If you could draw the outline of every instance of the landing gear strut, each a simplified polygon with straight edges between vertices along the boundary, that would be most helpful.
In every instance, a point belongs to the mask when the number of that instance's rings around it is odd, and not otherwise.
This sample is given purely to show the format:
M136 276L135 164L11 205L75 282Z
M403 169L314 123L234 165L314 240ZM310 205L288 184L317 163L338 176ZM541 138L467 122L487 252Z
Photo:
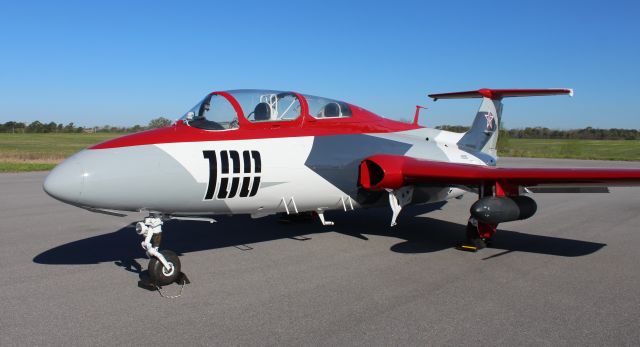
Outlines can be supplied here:
M492 236L494 235L497 229L497 225L495 225L479 222L475 217L470 217L466 227L466 239L459 247L460 250L475 252L490 245Z
M162 216L153 215L136 224L136 230L138 234L145 237L141 245L151 259L148 266L148 269L150 281L149 286L158 287L170 284L175 282L188 283L186 277L181 271L181 265L178 256L173 252L169 250L158 251L161 240L162 227L163 221Z

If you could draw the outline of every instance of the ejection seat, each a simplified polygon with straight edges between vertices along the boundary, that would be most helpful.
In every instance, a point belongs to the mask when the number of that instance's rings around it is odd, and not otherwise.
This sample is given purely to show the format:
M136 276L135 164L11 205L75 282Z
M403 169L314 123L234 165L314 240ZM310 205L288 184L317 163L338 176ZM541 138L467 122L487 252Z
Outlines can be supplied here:
M262 103L257 104L254 110L254 120L257 121L266 121L271 119L271 106L264 102L260 102Z
M341 115L341 108L339 104L335 102L331 102L324 106L323 111L323 116L326 118L336 117L340 117Z

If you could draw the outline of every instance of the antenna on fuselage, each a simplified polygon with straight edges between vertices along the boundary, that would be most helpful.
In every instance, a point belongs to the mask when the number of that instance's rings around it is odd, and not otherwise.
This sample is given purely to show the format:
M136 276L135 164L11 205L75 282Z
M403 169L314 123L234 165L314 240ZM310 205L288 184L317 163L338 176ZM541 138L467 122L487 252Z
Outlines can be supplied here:
M413 123L414 125L418 125L418 121L421 108L422 109L426 109L428 108L423 106L417 105L416 106L416 111L414 117Z

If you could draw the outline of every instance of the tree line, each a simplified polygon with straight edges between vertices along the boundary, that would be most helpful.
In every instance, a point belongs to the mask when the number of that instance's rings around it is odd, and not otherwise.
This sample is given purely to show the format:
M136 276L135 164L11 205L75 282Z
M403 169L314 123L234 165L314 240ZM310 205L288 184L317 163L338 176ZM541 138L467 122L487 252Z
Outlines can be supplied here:
M543 127L527 127L519 129L501 129L500 135L511 138L534 139L573 139L596 140L640 140L640 132L636 129L617 129L619 128L604 129L588 127L581 129L560 130ZM465 132L469 130L469 126L449 125L436 126L437 129L455 132Z
M616 128L604 129L588 127L581 129L561 130L542 127L527 127L519 129L501 129L501 137L508 138L539 139L574 139L597 140L640 140L640 132L636 129L620 129ZM0 133L67 133L100 132L130 133L172 125L172 121L164 117L160 117L151 120L147 125L137 125L126 127L111 126L107 125L94 127L87 127L77 126L72 123L65 124L52 122L46 123L35 121L28 123L11 121L4 123L0 123ZM438 129L462 133L469 130L469 126L451 125L443 125L435 127Z
M105 132L128 133L167 126L172 124L172 121L164 117L160 117L151 120L147 125L136 125L128 127L120 127L107 125L92 127L87 127L77 126L72 122L67 124L51 122L45 123L38 121L34 121L28 124L23 122L10 121L5 123L0 123L0 133L72 133L95 132Z

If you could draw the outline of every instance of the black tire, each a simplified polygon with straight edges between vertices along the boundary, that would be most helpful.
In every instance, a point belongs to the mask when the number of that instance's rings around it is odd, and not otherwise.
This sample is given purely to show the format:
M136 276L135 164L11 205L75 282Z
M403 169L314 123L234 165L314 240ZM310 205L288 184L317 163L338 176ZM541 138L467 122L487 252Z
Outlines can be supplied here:
M159 252L164 256L168 263L173 264L173 271L167 273L162 264L157 258L153 257L149 262L148 269L151 282L152 283L159 286L167 285L173 283L178 277L181 271L181 266L179 258L173 251L168 250L164 250Z

